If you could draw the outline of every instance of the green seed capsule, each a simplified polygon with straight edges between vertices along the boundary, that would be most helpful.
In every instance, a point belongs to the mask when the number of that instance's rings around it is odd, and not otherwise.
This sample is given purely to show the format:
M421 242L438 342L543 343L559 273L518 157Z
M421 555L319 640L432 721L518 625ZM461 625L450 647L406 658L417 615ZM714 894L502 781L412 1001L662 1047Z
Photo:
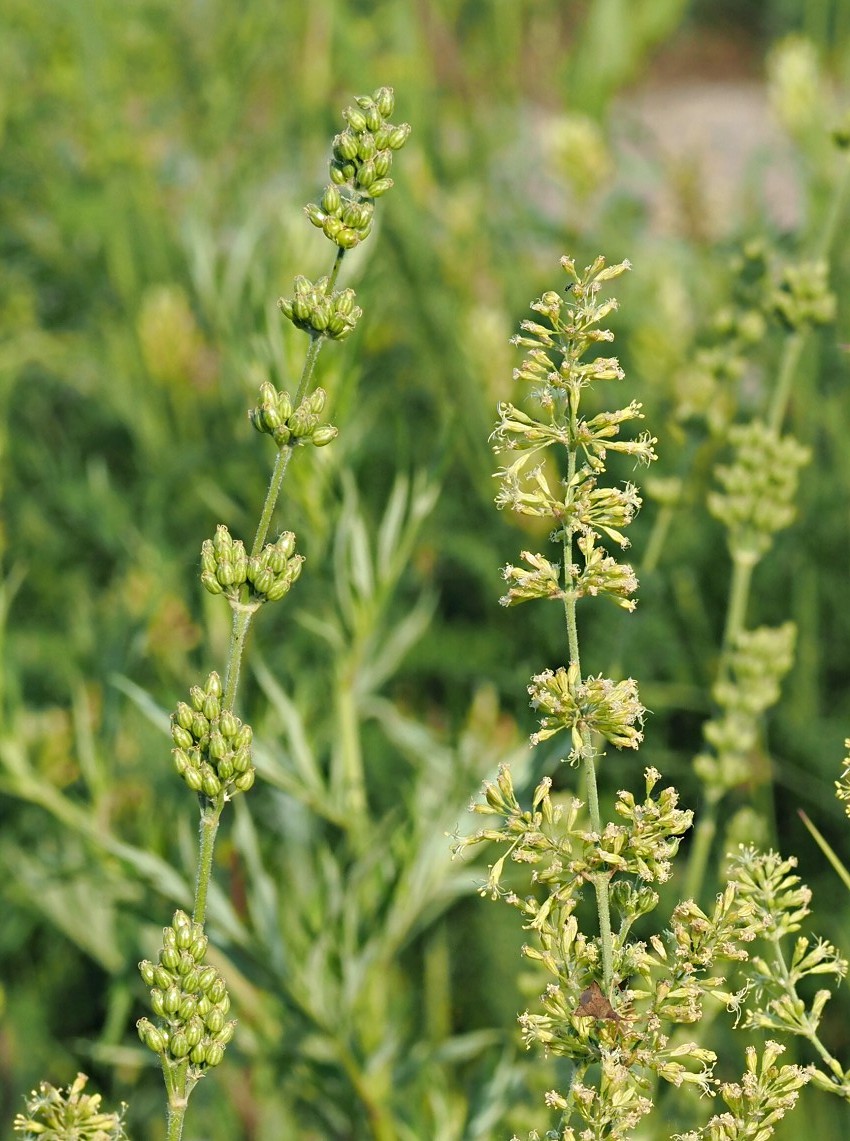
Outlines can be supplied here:
M372 198L376 198L380 197L388 191L395 184L391 178L379 178L374 181L369 188L369 192Z
M308 300L302 296L297 296L292 303L292 309L294 318L302 322L308 320L310 313L310 305ZM331 222L336 222L336 219L327 219L325 225Z
M375 138L371 131L367 131L360 135L358 142L358 158L364 161L373 158L377 151Z
M241 584L246 581L247 563L247 554L240 542L236 555L234 563L234 569L236 577L235 580L237 584Z
M187 1022L184 1032L191 1049L199 1045L203 1038L205 1032L202 1020L196 1014Z
M384 86L378 89L374 92L372 97L377 108L381 115L386 119L392 115L395 104L393 87Z
M328 217L322 227L325 234L330 240L335 240L336 235L342 227L342 223L339 218L333 217Z
M212 1042L207 1046L206 1053L206 1066L211 1067L219 1065L223 1059L224 1055L224 1046L216 1042Z
M334 239L337 245L343 249L351 249L358 245L361 239L360 235L355 231L347 227L343 227Z
M269 546L265 549L267 569L275 575L279 575L285 571L287 564L287 560L283 552L274 546Z
M175 983L173 969L166 966L161 963L154 967L154 980L156 987L164 993ZM179 953L173 948L162 949L169 952L175 951L179 960Z
M260 595L265 595L275 581L275 576L273 571L269 567L264 567L259 571L254 580L253 586L255 594Z
M217 1034L225 1026L225 1014L220 1008L214 1007L205 1018L205 1024L210 1033Z
M184 748L172 748L171 753L172 757L179 775L183 776L184 772L189 768L189 755Z
M216 969L211 965L207 965L199 971L198 983L201 991L206 995L212 985L218 976ZM199 1007L199 1013L202 1013L200 1006Z
M163 998L163 1004L164 1008L167 1013L173 1013L177 1011L182 1000L182 996L180 988L176 985L173 985L165 991Z
M211 771L202 775L202 789L205 795L210 798L217 797L221 791L221 783Z
M351 128L355 133L359 133L365 130L367 125L366 117L361 110L351 105L343 112L343 116Z
M137 1029L140 1038L144 1044L154 1052L161 1055L165 1052L168 1043L166 1035L159 1029L154 1026L148 1019L142 1018L137 1023Z
M182 774L185 783L193 792L200 792L203 786L203 779L199 770L192 768Z
M173 715L174 720L184 729L190 729L194 715L193 710L183 701L179 702Z
M338 185L343 185L348 182L348 177L345 172L345 164L337 162L333 162L329 168L329 175L332 182Z
M223 736L219 730L215 729L210 733L208 749L209 756L215 760L219 760L225 756L228 750L227 744Z
M234 753L232 760L233 769L236 774L244 773L250 767L251 759L250 749L245 748Z
M214 573L216 565L215 551L212 542L207 539L202 543L201 554L201 564L202 570L206 573Z
M356 295L353 289L348 288L337 293L335 305L337 312L347 315L352 313L354 306Z
M181 952L176 946L174 947L163 947L159 954L160 965L168 971L174 971L177 969L181 959Z
M342 201L338 187L332 184L325 189L321 202L322 209L329 215L334 215L339 211Z
M187 951L196 964L202 962L206 953L208 944L208 940L205 935L201 934L195 936Z
M210 726L209 722L203 714L199 712L194 716L191 730L194 742L200 742L208 737Z
M154 984L154 966L149 960L145 960L138 963L138 968L144 983L149 987Z
M186 750L191 748L194 744L194 739L191 733L181 725L173 723L171 732L172 738L176 746L180 749Z
M181 1021L186 1022L196 1013L197 1001L191 994L184 994L183 998L177 1013Z
M210 593L214 595L219 595L224 593L224 589L215 576L207 571L200 576L201 585Z
M370 159L361 165L356 177L356 185L363 189L367 190L375 180L377 176L375 172L374 161Z
M219 720L219 731L227 738L234 737L239 727L239 719L229 710L222 710Z
M231 1021L226 1023L216 1035L216 1040L219 1044L224 1045L228 1044L232 1039L234 1035L236 1027L236 1021Z
M173 1036L169 1045L169 1051L173 1057L180 1058L184 1057L190 1052L190 1046L184 1031L178 1031Z
M318 228L321 228L326 218L326 212L313 202L304 207L304 211L311 223Z
M233 740L233 747L240 750L244 748L250 747L253 739L253 731L251 725L246 723L242 725L237 735Z
M393 150L399 150L404 146L411 133L411 125L404 123L393 128L388 139L388 146Z
M251 768L236 777L233 782L235 787L242 792L248 792L255 782L255 770Z
M215 978L209 987L205 988L205 993L208 999L214 1004L220 1004L227 995L226 985L223 977L217 974Z
M191 926L181 924L175 928L175 938L176 944L180 951L184 951L188 948L192 941L193 936Z
M358 147L356 135L351 131L346 129L345 131L335 137L334 142L334 152L336 156L344 162L356 158Z
M321 447L325 446L334 440L338 435L338 429L330 424L319 426L313 433L311 439L312 444L317 447Z
M164 1002L164 992L158 988L153 988L150 993L150 1001L152 1010L160 1017L164 1017L166 1013Z
M203 707L203 716L210 722L214 722L219 718L221 710L219 697L214 694L208 694L205 699Z
M181 984L183 979L194 967L194 963L187 949L178 953L178 961L174 969L181 978Z

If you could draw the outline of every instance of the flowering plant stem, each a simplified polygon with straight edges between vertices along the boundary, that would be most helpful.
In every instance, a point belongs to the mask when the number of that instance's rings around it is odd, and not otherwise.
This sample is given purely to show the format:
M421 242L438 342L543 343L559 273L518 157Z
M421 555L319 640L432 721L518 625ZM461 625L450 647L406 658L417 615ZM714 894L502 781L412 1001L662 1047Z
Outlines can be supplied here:
M609 873L604 870L593 877L593 885L596 899L602 964L602 987L605 993L610 993L613 981L613 942L609 890ZM590 730L583 728L582 733L583 772L591 830L599 835L602 830L597 781L595 752L592 747ZM575 663L580 674L581 666L577 616L577 592L573 589L565 589L564 594L564 605L570 663ZM564 582L570 582L569 568L574 564L573 532L565 527L563 541ZM567 484L575 478L577 464L577 448L568 447ZM572 434L574 438L577 434L576 416L573 412Z
M781 304L775 307L786 325L786 333L774 387L765 411L765 422L762 430L780 444L780 435L801 363L811 339L811 326L830 320L834 306L826 285L827 262L850 191L850 154L841 155L841 169L834 185L825 221L815 245L816 260L809 264L801 263L784 277ZM746 619L755 568L770 546L769 542L755 550L748 544L736 544L731 527L729 544L732 557L732 568L723 638L717 667L715 688L729 690L735 687L734 666L736 653L742 638L746 638ZM705 803L695 828L685 879L685 891L691 898L699 899L702 893L718 823L719 806L732 784L709 780L705 784Z
M224 980L215 968L203 963L208 941L204 930L218 828L225 803L254 784L255 771L251 762L252 730L235 715L242 660L254 616L263 604L280 600L299 578L303 557L295 554L295 535L285 531L271 544L268 538L283 483L296 448L327 445L338 435L335 426L318 422L327 396L313 384L318 356L326 340L347 338L361 314L352 289L335 290L345 253L369 237L376 201L393 185L388 175L394 152L403 146L411 128L388 122L394 106L393 90L384 86L346 110L347 129L335 137L330 179L320 203L306 206L307 216L335 246L330 274L313 283L301 275L295 279L295 297L278 301L284 317L308 334L310 341L294 398L264 381L250 419L257 431L271 436L278 450L250 553L220 525L214 538L203 543L201 583L211 594L224 596L232 611L232 626L223 684L216 672L190 690L191 705L181 701L171 719L175 766L190 789L198 795L200 810L198 866L192 918L179 910L164 933L158 963L143 961L139 968L151 991L151 1004L160 1024L145 1018L137 1023L141 1040L160 1056L167 1095L167 1141L180 1141L189 1095L206 1070L220 1063L237 1023L225 1021L230 1004ZM354 802L365 803L361 770L348 772Z

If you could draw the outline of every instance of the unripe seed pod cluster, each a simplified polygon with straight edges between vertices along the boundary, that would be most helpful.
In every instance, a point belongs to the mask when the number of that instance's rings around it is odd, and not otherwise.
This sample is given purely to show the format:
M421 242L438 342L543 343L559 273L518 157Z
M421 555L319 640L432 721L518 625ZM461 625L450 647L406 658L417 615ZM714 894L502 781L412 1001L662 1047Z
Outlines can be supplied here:
M318 447L328 445L338 434L338 429L331 424L319 422L326 402L326 392L318 387L293 410L291 398L288 392L276 390L270 382L261 384L259 404L248 413L252 424L258 432L270 434L279 448L310 443Z
M349 288L327 294L329 279L326 275L313 283L303 275L298 275L294 282L294 297L278 299L278 307L293 324L314 336L324 336L334 340L344 340L354 329L363 311L355 303L355 292Z
M247 584L250 588L250 601L257 603L279 600L288 592L300 576L304 557L295 553L295 535L291 532L283 532L275 543L266 545L258 556L249 557L241 540L233 540L226 525L219 524L214 539L204 541L201 552L201 583L212 594L222 594L233 603L240 603L241 588ZM324 393L317 389L290 417L290 426L303 408L303 422L307 424L311 415L309 401L321 392L320 407L324 401ZM318 422L316 427L305 427L304 431L319 431Z
M201 1072L220 1063L235 1030L236 1021L226 1021L230 1001L223 978L215 967L203 963L208 943L202 925L193 922L185 912L177 910L170 927L164 929L162 947L156 964L146 960L138 965L144 983L150 987L151 1005L158 1018L159 1025L144 1017L137 1022L137 1030L142 1041L154 1052L176 1061L186 1058Z
M222 686L219 675L213 671L209 676L205 687L193 686L190 692L190 703L180 702L171 717L171 732L174 743L173 758L179 774L192 790L211 799L216 798L223 792L227 800L239 792L247 792L255 781L255 770L251 762L252 729L230 711L221 709ZM163 966L169 969L177 963L169 949Z
M310 204L306 209L310 221L324 232L327 237L342 249L352 249L371 233L373 201L387 192L394 182L388 175L392 164L393 152L402 148L410 135L410 124L395 125L389 121L394 108L394 96L391 87L381 87L370 96L360 96L342 113L347 125L343 131L335 137L329 171L331 182L324 193L320 204Z

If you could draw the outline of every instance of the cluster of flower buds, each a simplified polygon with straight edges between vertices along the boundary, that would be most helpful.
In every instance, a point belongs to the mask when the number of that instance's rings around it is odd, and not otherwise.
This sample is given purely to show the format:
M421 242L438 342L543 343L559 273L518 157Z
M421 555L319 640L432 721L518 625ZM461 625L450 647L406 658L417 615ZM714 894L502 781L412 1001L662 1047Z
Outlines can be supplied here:
M294 553L296 540L293 532L283 532L275 543L266 544L258 556L248 557L243 542L232 538L227 527L220 523L213 539L204 541L201 552L201 582L212 595L222 594L235 604L240 602L241 588L247 584L250 589L249 602L256 604L268 601L276 601L285 596L300 576L304 558Z
M320 204L309 204L305 211L315 226L322 229L326 236L342 249L351 249L368 236L372 225L373 201L387 192L394 183L388 176L392 163L393 152L402 148L408 139L411 129L409 124L394 125L389 120L394 108L394 96L391 87L381 87L370 96L360 96L343 114L347 124L343 132L335 137L329 172L332 183L325 190Z
M23 1135L25 1141L36 1138L42 1141L64 1141L72 1137L81 1141L128 1141L123 1122L127 1106L123 1104L119 1113L105 1113L101 1107L101 1095L83 1093L88 1081L87 1075L79 1072L67 1091L42 1081L26 1100L26 1114L16 1114L12 1130Z
M737 449L732 464L718 466L715 473L722 490L708 495L708 506L712 515L725 524L730 552L737 561L755 563L769 550L774 534L791 523L795 514L794 500L796 493L799 470L810 460L810 451L791 437L779 437L759 421L735 426L730 431L730 439Z
M158 1027L145 1017L136 1023L140 1039L155 1053L177 1063L185 1059L201 1072L222 1062L225 1049L234 1034L236 1023L226 1019L231 1004L223 977L213 965L203 965L208 942L201 925L193 922L185 912L178 910L175 914L171 926L164 929L162 947L156 965L146 960L139 964L140 973L150 992L152 1008L160 1020Z
M762 627L749 631L739 630L730 649L726 668L713 687L712 694L719 712L704 725L704 736L711 749L701 752L694 760L694 769L717 800L737 786L753 781L754 765L763 714L779 700L782 680L793 665L796 630L794 623L788 622L778 627Z
M227 800L238 792L247 792L255 781L255 770L251 762L252 729L230 711L221 708L222 686L218 673L209 674L205 687L194 685L190 691L190 703L180 702L171 717L171 733L175 746L173 753L176 768L183 779L192 790L212 799L223 794Z
M837 305L836 295L829 290L827 263L823 259L784 267L779 276L779 281L770 298L773 310L788 330L796 330L811 325L829 324L835 317Z
M271 383L265 382L261 385L258 406L249 412L250 421L258 432L271 435L279 448L309 443L317 447L325 446L338 436L338 429L329 423L321 424L319 419L326 402L326 392L318 387L293 410L291 396L285 391L277 391Z
M583 733L598 733L618 748L638 748L643 738L635 723L642 724L645 709L640 702L635 681L631 678L616 682L601 676L582 679L576 663L572 663L569 668L559 667L556 671L548 670L532 677L528 690L532 707L543 712L540 722L541 729L530 738L534 745L565 729L571 729L573 748L569 758L576 760L584 756Z
M636 604L629 596L637 590L637 579L631 566L617 562L596 545L593 530L578 537L578 543L585 560L584 568L574 563L567 568L567 576L577 597L606 595L624 609L633 610ZM562 599L566 594L561 585L561 567L540 555L524 550L520 555L532 570L507 564L503 571L503 577L510 584L508 592L499 600L503 606L512 606L536 598Z
M328 293L329 278L325 276L312 283L306 276L298 275L294 281L294 297L278 299L278 306L283 314L297 327L315 336L323 336L335 340L343 340L350 335L362 314L362 309L355 304L355 292L349 288Z

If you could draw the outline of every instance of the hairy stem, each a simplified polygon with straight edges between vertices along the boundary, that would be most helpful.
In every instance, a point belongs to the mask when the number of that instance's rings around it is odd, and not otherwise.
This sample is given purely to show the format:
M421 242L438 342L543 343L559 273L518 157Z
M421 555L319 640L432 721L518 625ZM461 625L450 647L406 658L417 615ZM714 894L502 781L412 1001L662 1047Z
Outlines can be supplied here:
M208 891L212 873L215 840L224 803L224 797L221 793L215 800L204 799L200 817L199 832L199 856L196 882L193 918L196 923L204 924L206 912Z

